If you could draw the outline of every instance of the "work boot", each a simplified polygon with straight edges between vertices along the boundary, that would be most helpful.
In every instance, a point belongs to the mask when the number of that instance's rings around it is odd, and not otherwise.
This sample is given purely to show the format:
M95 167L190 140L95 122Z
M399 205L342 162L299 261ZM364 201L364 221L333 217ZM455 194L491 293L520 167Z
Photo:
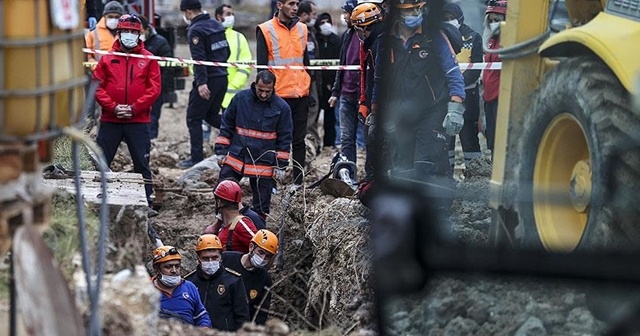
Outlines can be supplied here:
M149 206L148 212L147 214L148 218L152 218L158 216L159 214L159 212L150 207Z

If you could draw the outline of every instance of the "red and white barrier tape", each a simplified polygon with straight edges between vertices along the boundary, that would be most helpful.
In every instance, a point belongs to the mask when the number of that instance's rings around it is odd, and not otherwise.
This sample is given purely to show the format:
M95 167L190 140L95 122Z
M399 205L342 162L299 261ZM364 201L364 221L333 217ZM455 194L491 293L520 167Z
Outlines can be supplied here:
M173 57L169 57L153 56L137 54L129 54L120 52L116 52L83 48L83 52L93 54L121 56L145 59L151 59L159 61L208 66L231 67L258 69L267 69L314 70L360 70L359 65L334 65L288 66L289 65L279 66L256 65L255 61L241 62L223 62L203 61ZM461 71L472 70L499 70L503 67L501 62L493 63L459 63ZM92 62L85 62L85 65L92 65ZM326 60L317 60L321 62Z

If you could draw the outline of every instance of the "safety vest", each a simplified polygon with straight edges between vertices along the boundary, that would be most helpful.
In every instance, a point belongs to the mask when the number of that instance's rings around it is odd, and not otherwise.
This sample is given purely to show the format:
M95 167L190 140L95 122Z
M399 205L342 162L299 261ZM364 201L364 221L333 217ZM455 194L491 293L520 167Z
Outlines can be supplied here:
M303 65L303 60L307 42L307 26L299 22L290 30L281 23L277 17L274 18L259 25L259 27L265 39L268 50L268 65L278 66L283 65ZM276 75L276 94L282 98L297 98L309 96L310 77L306 70L297 70L285 69L277 70L275 69L271 71Z
M228 59L229 62L244 61L249 61L252 57L248 42L245 36L231 28L227 28L225 31L225 35L230 49L230 55ZM247 68L227 67L228 75L228 87L223 101L221 106L226 109L235 94L244 88L250 74L250 69Z

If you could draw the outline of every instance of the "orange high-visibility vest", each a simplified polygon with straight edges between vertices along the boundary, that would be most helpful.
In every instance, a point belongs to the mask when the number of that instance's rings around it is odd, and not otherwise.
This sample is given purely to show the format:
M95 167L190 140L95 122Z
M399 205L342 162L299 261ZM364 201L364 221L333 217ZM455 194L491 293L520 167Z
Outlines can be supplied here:
M307 29L306 25L299 22L290 30L280 22L278 18L274 18L259 25L259 27L265 39L268 50L268 65L302 65L307 43ZM282 98L297 98L309 96L310 76L306 70L274 69L272 71L276 77L276 94Z

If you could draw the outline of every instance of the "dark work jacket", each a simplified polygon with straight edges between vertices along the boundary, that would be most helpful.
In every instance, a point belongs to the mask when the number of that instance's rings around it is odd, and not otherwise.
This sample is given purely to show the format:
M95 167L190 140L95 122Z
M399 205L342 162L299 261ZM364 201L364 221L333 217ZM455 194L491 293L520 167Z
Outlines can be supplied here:
M476 32L466 24L462 24L459 29L462 35L463 45L462 50L470 50L470 60L464 60L464 62L477 63L482 63L483 59L482 38L480 34ZM481 70L467 70L463 72L465 88L472 86L477 83L481 73ZM463 60L458 59L459 62L463 62Z
M381 61L378 57L382 47L382 41L386 36L384 33L386 24L384 21L376 25L370 35L364 40L363 45L366 52L365 66L366 64L365 100L360 102L365 104L370 110L374 110L375 105L378 104L378 99L380 94L381 76Z
M339 36L332 33L331 35L327 36L317 33L316 36L316 59L336 59L340 57L341 44L341 40ZM327 84L331 87L333 86L336 74L336 71L329 71L325 70L320 72L320 76L318 76L318 81L323 91L331 90L326 88Z
M220 22L211 19L209 14L204 13L194 17L188 29L188 41L192 58L195 60L206 61L226 62L230 54L230 50L225 35L225 29ZM194 79L196 86L207 83L208 78L215 77L227 76L227 71L225 67L214 66L194 65Z
M148 39L144 41L145 48L155 56L168 57L173 57L173 51L166 38L158 34L153 30ZM173 75L173 68L165 66L161 68L162 92L166 92L173 91L174 84L173 83L174 76Z
M272 280L267 270L262 268L256 268L248 271L241 263L242 253L233 251L225 251L222 255L223 264L227 267L241 274L247 293L247 297L249 301L250 320L254 316L259 306L263 309L258 312L255 323L262 325L267 321L271 300L271 294L266 291L265 287L271 288L272 284Z
M250 218L253 223L258 230L262 229L266 229L266 224L263 218L254 211L250 206L243 204L241 209L239 209L240 214Z
M348 28L342 36L340 53L339 57L340 61L340 65L346 65L346 57L347 51L349 47L349 42L352 36L356 33L354 28ZM351 70L338 70L336 73L334 82L332 90L332 96L339 97L341 93L342 88L342 84L345 71L353 71Z
M205 275L199 266L192 272L187 275L185 279L191 281L198 289L202 301L210 317L214 329L225 331L235 331L249 320L248 302L244 285L239 273L234 271L229 271L223 268L224 263L221 263L221 268L209 278L205 278Z

